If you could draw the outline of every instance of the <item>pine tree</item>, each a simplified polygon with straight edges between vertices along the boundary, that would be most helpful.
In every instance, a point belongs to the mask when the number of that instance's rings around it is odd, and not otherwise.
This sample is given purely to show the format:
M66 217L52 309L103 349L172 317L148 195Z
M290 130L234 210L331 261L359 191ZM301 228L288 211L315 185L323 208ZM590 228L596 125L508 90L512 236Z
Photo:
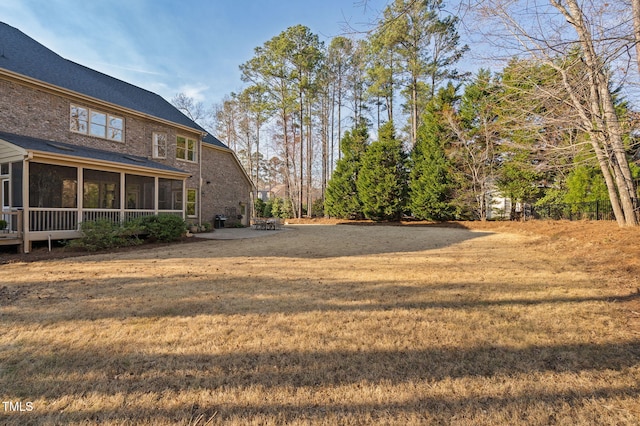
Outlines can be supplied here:
M368 133L366 123L362 123L352 130L346 132L341 142L342 157L338 161L334 172L328 184L325 197L325 212L328 216L347 219L358 219L363 217L362 206L357 192L356 184L360 168L361 157L365 150L368 139Z
M406 205L407 191L407 171L406 156L403 151L401 142L395 138L395 130L392 122L388 122L380 128L378 141L374 142L368 146L361 160L361 169L356 183L358 195L362 203L364 216L373 220L399 220Z
M452 137L450 129L442 115L443 110L450 109L457 98L456 88L450 83L446 88L440 89L437 94L427 106L423 119L423 123L419 129L416 144L411 154L412 165L409 184L411 210L413 215L420 219L435 220L448 220L455 217L455 208L451 202L452 193L454 184L450 173L451 165L446 157L445 146Z

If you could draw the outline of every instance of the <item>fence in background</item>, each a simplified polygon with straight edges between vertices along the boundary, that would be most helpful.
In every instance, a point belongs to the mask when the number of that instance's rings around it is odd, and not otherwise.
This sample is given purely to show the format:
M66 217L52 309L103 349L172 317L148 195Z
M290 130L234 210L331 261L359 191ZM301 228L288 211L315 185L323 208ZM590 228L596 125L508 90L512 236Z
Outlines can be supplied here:
M527 214L527 218L540 219L569 220L615 220L615 216L611 204L609 200L598 200L600 201L569 204L553 204L530 207L530 214ZM640 211L640 200L636 198L633 200L636 212Z
M553 204L537 206L532 206L532 217L536 219L573 220L615 220L612 207L609 200L599 200L599 201L568 204Z

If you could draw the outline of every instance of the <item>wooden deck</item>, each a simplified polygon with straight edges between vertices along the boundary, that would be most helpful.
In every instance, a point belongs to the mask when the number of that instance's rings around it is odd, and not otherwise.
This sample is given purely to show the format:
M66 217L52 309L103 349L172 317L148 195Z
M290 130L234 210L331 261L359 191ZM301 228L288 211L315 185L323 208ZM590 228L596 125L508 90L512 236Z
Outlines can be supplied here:
M0 246L11 245L17 245L21 246L24 244L22 230L22 212L14 211L0 211L0 218L8 222L8 226L7 229L0 230Z
M10 233L4 234L0 233L0 246L14 245L15 246L22 246L23 244L23 238L19 237L17 233ZM19 250L22 251L22 249Z

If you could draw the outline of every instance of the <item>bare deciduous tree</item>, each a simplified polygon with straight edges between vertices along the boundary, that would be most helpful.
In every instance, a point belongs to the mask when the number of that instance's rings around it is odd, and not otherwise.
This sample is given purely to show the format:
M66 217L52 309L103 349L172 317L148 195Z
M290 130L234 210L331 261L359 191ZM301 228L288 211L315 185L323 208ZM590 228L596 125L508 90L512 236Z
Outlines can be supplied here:
M620 65L624 60L628 66L631 58L628 53L634 46L632 18L622 2L613 0L608 3L592 0L581 1L573 0L484 0L475 4L476 16L482 20L482 26L477 29L483 32L485 39L507 55L533 59L554 69L561 77L561 86L566 96L564 101L572 108L578 118L572 125L588 134L590 143L606 182L609 195L616 219L620 226L634 226L638 224L637 213L634 209L635 190L623 142L622 118L616 109L612 88L627 75L617 75L616 71L630 68ZM575 78L574 67L581 67L582 78ZM573 56L576 60L572 64L562 60Z

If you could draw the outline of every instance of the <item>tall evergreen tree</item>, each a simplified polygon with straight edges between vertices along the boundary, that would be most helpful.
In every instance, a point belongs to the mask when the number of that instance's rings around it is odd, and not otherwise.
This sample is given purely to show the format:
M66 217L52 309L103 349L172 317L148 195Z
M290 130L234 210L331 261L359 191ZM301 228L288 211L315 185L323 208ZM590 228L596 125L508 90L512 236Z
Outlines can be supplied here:
M455 208L451 201L454 183L451 174L451 165L447 158L445 148L450 142L453 136L451 131L442 113L453 108L453 104L457 99L456 88L452 83L444 88L440 89L436 95L428 104L423 119L423 123L418 131L418 137L411 154L412 165L409 182L410 200L409 205L414 216L420 219L435 220L447 220L455 217Z
M362 203L364 216L373 220L399 220L406 205L407 191L407 166L406 156L403 150L401 141L396 139L393 122L388 122L380 128L378 141L371 143L367 148L361 160L361 169L356 182L358 195Z
M338 161L334 172L328 184L325 196L325 212L328 216L349 219L355 219L362 218L363 212L356 185L360 168L361 157L365 151L369 136L368 133L366 123L362 122L358 126L351 131L346 132L341 142L342 156Z

